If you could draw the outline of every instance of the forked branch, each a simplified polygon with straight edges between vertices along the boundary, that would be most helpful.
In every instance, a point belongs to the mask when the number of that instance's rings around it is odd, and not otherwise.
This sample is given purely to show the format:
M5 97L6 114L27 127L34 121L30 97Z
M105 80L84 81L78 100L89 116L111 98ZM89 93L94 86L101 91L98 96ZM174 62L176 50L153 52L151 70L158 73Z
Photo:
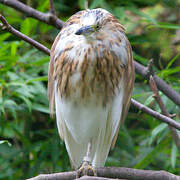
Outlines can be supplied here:
M173 114L174 115L169 114L169 113L161 98L157 87L152 75L150 75L150 78L149 83L152 90L154 94L154 98L155 98L162 112L162 114L163 114L168 117L172 117L175 115ZM169 124L169 128L171 132L173 139L179 151L180 151L180 138L175 128L174 128L170 125Z

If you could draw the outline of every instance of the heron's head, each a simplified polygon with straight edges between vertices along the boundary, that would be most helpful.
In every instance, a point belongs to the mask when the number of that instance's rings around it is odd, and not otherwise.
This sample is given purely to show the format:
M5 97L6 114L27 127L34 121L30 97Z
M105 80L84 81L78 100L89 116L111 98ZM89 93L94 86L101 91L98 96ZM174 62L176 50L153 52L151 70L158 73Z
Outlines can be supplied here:
M84 14L81 16L80 21L80 26L75 33L77 35L82 35L86 37L96 38L96 37L100 35L100 34L104 36L105 34L107 35L112 31L116 31L116 24L120 25L119 24L119 22L107 11L103 9L99 8L98 9L86 10Z

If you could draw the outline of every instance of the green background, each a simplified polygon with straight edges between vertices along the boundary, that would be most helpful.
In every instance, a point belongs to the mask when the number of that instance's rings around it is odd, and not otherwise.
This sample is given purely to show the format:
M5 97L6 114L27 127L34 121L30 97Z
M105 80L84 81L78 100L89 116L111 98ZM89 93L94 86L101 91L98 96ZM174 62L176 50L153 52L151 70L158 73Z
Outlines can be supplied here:
M67 153L64 144L59 138L56 125L56 120L49 117L48 101L47 94L47 78L49 57L13 35L4 31L0 31L0 141L0 179L22 179L35 176L41 173L48 173L66 171L71 170ZM170 84L176 91L180 92L180 4L180 0L153 0L149 1L143 0L91 0L89 3L89 8L102 7L114 14L125 27L127 34L133 49L134 59L144 65L148 64L149 59L154 58L154 69L157 75ZM155 170L165 170L180 175L180 155L174 143L167 125L139 111L131 106L130 111L124 125L121 129L115 148L110 153L105 166L116 166ZM26 15L6 6L0 4L0 11L10 24L18 30L50 48L59 30L51 26L34 19L26 17ZM148 82L144 80L141 76L136 75L136 81L132 97L145 105L159 112L160 110L153 98L153 94L149 87ZM81 0L75 1L55 0L54 3L57 15L61 20L66 21L71 15L80 10L84 9L85 1ZM49 12L49 0L24 0L23 2L32 7L40 11L45 12ZM180 112L178 106L160 92L160 94L170 114L176 113L178 115L174 119L180 122Z

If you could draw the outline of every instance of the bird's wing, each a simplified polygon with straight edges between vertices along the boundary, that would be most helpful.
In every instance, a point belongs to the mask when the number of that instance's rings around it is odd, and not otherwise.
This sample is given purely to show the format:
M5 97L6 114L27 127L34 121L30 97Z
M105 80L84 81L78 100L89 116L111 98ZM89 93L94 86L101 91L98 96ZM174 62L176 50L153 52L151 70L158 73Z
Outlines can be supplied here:
M128 65L124 70L120 87L122 87L122 89L121 91L114 102L112 106L112 121L114 129L113 136L112 145L111 143L111 148L114 148L114 146L116 142L119 130L121 124L123 124L126 116L127 115L130 104L130 101L133 87L134 81L134 67L132 53L131 47L129 42L127 39L126 45L127 43L127 48L126 48L128 56ZM118 111L119 113L115 112ZM121 111L122 108L122 113Z
M49 105L50 111L51 116L53 116L54 112L54 100L55 96L54 92L55 94L54 89L54 76L53 78L54 70L54 64L55 48L57 43L60 37L60 33L59 33L54 42L51 49L50 58L49 66L48 77L48 93L49 103L50 101Z

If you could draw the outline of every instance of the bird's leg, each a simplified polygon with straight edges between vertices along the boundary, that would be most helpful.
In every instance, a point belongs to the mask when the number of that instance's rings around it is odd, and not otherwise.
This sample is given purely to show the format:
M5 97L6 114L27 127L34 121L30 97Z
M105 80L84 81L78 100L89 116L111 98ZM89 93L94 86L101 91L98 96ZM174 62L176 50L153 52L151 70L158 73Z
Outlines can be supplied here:
M91 149L91 140L88 144L86 156L84 157L83 162L87 162L90 163L91 161L90 155Z
M97 176L97 174L96 170L92 167L91 162L90 154L91 152L91 148L92 150L91 145L91 141L90 143L89 141L86 155L83 159L83 162L81 166L77 171L77 178L78 178L84 175L88 175L89 173L95 175L93 176Z

